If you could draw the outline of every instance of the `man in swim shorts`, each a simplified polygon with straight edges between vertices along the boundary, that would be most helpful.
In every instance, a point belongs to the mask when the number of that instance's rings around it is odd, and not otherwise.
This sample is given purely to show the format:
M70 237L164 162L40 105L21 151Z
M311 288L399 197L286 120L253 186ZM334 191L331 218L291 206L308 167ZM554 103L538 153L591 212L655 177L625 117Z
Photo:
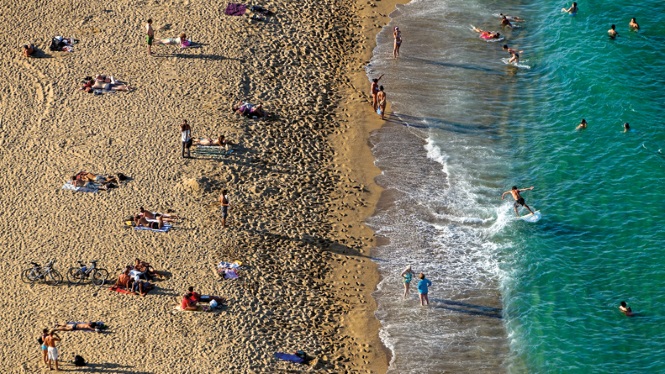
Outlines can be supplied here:
M50 331L48 335L44 340L44 343L47 347L48 365L50 370L53 370L52 365L55 364L55 370L59 372L58 365L58 351L56 347L56 342L60 341L60 338L54 331Z
M153 43L154 37L154 31L152 27L152 19L148 19L146 26L146 32L147 30L146 39L146 43L147 41L149 55L151 55L154 53L151 51L151 47Z
M519 52L511 48L510 49L506 43L505 45L503 45L502 49L506 51L511 55L511 59L507 62L509 63L513 63L518 64L519 62L519 53L523 52L524 51L519 51Z
M529 188L522 189L518 189L517 186L513 186L511 190L504 192L501 197L502 201L504 199L505 195L510 193L513 197L515 201L513 206L516 214L519 217L518 207L520 206L526 207L533 215L534 213L528 205L526 205L524 198L520 195L520 191L521 192L529 190L533 190L534 188L533 186Z

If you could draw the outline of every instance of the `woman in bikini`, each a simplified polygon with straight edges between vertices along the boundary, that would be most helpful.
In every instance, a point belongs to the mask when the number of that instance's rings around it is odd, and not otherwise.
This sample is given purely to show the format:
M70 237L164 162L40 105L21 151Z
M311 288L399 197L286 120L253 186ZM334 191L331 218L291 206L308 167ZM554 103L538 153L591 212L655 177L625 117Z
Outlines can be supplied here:
M401 30L400 32L399 27L395 26L393 34L394 38L394 44L393 55L395 59L399 56L399 51L402 41Z

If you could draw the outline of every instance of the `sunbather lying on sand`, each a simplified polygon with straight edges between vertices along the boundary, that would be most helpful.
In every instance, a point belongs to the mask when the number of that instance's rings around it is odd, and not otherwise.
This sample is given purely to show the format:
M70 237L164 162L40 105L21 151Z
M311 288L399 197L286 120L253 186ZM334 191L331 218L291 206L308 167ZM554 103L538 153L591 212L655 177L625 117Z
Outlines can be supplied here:
M168 45L177 45L179 44L181 48L187 48L193 45L191 38L189 40L184 32L177 38L168 38L162 39L157 41L157 44Z
M71 177L70 183L76 187L83 187L89 182L96 183L105 186L111 183L119 184L118 179L114 176L109 176L99 175L91 173L84 171L82 171Z
M226 147L227 150L230 149L233 144L226 139L224 135L220 135L217 139L212 140L214 139L204 137L204 138L193 139L193 145L208 146L222 146Z
M142 215L137 214L134 218L134 220L135 226L139 227L143 226L148 228L158 230L162 228L163 226L163 218L160 216L156 218L156 221L150 221L144 217L140 216Z
M24 57L30 57L35 53L35 49L33 45L31 44L29 45L24 45L23 48L23 53Z
M238 102L236 105L232 106L232 110L238 114L243 115L249 117L255 117L266 118L269 116L267 112L263 110L263 109L261 104L257 105L246 102Z
M103 324L96 322L88 322L86 323L73 323L57 324L54 329L58 331L72 331L81 330L94 331L99 332Z
M114 76L97 75L94 79L91 77L86 77L84 80L84 84L81 89L82 90L89 92L96 90L115 91L130 91L134 88L130 86L115 80Z
M146 219L153 220L161 217L164 222L173 222L180 218L177 215L165 214L154 211L150 211L145 209L142 207L140 207L140 211L139 215L146 218Z

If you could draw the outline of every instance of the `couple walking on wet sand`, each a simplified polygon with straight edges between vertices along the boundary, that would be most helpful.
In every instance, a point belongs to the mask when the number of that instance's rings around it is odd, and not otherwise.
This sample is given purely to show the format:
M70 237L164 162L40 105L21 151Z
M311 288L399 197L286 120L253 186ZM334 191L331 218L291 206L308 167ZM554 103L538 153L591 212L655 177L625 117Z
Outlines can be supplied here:
M371 89L371 93L373 110L378 113L383 121L384 117L386 106L386 101L387 97L383 86L379 86L378 81L383 77L383 73L380 77L372 80Z
M425 274L421 273L418 276L419 280L417 285L421 306L429 305L428 292L429 287L431 287L432 283L429 279L426 279ZM408 295L412 279L415 274L412 270L410 264L401 274L403 280L404 286L404 297L405 299Z

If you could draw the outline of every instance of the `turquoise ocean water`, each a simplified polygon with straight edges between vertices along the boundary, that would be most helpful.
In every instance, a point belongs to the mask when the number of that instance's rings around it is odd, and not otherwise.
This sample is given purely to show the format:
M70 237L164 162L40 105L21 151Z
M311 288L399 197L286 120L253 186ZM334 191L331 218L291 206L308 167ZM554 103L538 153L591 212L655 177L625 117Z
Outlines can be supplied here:
M626 2L603 0L578 2L580 10L574 18L559 11L570 3L544 1L416 0L395 10L390 24L377 37L378 46L367 70L369 78L382 74L392 116L385 127L371 137L378 166L384 171L377 181L386 188L383 204L369 223L387 242L376 249L375 257L384 278L376 294L382 339L394 354L390 372L415 372L648 373L665 373L665 208L665 1ZM432 279L431 308L420 308L414 294L403 300L399 273L408 263ZM513 185L536 188L523 194L528 204L543 214L537 224L515 220L511 202L499 196ZM523 51L521 59L530 69L508 67L499 60L508 55L499 48L504 43ZM486 43L468 28L470 24L505 34L505 42ZM498 12L521 16L527 20L515 31L499 29ZM399 25L404 39L400 59L392 59L392 29ZM624 299L638 315L628 319L616 309ZM627 23L635 16L642 30L630 33ZM606 33L613 22L620 37L610 41ZM585 131L574 131L582 117L590 123ZM622 123L629 122L633 130L624 134Z

